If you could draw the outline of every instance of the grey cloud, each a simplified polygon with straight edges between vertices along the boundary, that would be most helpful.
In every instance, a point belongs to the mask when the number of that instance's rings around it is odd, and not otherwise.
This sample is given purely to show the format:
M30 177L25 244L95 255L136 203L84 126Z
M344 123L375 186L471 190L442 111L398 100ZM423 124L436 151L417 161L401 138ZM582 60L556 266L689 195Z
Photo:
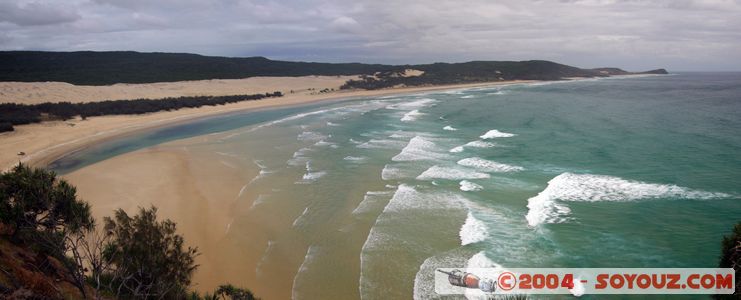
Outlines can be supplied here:
M65 7L62 1L54 3L48 2L30 2L26 3L18 2L8 2L2 1L0 4L0 22L7 22L22 26L30 26L47 25L72 22L81 18L75 11L72 11Z
M339 0L300 0L280 1L258 0L68 0L64 6L49 4L58 2L25 2L18 4L0 1L0 27L5 33L0 41L1 49L172 51L234 56L261 55L279 59L326 61L355 61L389 63L422 63L440 61L549 59L584 67L615 66L637 70L658 67L674 69L741 69L741 33L741 0L733 0L486 0L408 0L404 1L376 0L343 1ZM43 24L59 24L63 26L34 26Z

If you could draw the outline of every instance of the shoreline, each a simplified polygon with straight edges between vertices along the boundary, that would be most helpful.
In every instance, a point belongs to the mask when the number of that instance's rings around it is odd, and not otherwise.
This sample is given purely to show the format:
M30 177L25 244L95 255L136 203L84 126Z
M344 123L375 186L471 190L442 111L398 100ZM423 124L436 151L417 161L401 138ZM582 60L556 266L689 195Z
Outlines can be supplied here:
M0 163L3 170L8 170L20 162L37 167L45 167L49 164L72 153L83 150L98 143L149 130L175 125L197 120L221 116L230 114L314 104L344 101L358 98L446 90L506 85L535 82L530 80L514 80L463 84L392 88L388 89L340 91L320 94L288 94L282 97L241 102L218 106L208 106L150 113L138 115L104 116L90 118L84 121L77 119L65 121L56 121L16 126L16 131L0 134L0 141L6 140L0 147ZM16 154L20 152L24 152L23 157ZM29 140L36 142L28 145Z
M290 251L311 246L293 231L294 224L307 208L296 206L299 202L273 195L274 191L251 183L260 176L261 167L253 165L255 152L242 152L240 157L219 153L213 149L224 145L189 147L194 144L228 134L229 130L212 135L199 135L171 141L121 154L83 167L60 176L76 187L80 198L91 202L93 216L98 219L108 216L118 208L134 215L139 207L158 207L158 218L173 220L189 246L197 246L202 253L195 259L200 266L193 278L194 290L209 292L224 282L231 282L246 286L265 299L283 299L291 297L293 280L305 259L306 250ZM462 85L437 86L326 94L294 104L280 104L296 106L320 103L329 104L346 100L371 96L414 94L428 91L461 89L516 84L524 82L499 82ZM77 149L83 149L106 139L114 139L124 135L202 118L220 117L229 114L249 111L273 109L281 105L245 108L179 119L91 140ZM352 255L340 257L348 265L342 269L353 273L361 271L354 251L361 250L372 224L369 220L357 222L361 234L353 235ZM366 191L356 191L347 203L355 206L354 200ZM355 277L348 277L344 286L349 286L352 294L356 289L352 287ZM271 205L260 204L262 195L268 195ZM37 158L54 159L48 153ZM62 156L70 153L58 148Z

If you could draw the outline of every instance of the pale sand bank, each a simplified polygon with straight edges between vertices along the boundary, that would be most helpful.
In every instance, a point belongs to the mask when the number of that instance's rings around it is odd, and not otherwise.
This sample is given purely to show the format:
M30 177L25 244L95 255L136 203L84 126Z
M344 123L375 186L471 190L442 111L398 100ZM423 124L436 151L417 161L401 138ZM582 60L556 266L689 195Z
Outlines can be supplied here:
M92 102L106 100L117 100L147 98L154 99L170 97L208 95L213 96L253 94L280 91L288 95L291 91L303 93L311 89L337 88L348 80L357 78L357 76L305 76L301 77L254 77L242 79L222 79L141 84L117 84L106 86L81 86L60 82L0 82L0 104L8 102L30 104L66 101L75 103L82 102Z

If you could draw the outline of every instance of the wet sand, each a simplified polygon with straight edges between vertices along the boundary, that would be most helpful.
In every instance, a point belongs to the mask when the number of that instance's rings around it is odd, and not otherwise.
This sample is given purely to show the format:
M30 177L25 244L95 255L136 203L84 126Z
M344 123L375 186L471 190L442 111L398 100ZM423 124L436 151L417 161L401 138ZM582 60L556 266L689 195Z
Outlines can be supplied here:
M304 253L299 257L293 253L280 253L282 249L307 247L299 234L294 237L285 233L299 212L283 212L292 205L279 206L269 213L252 211L252 206L260 194L246 185L260 172L248 153L238 158L221 155L208 146L190 147L206 136L201 136L167 143L118 156L80 169L63 177L77 187L79 196L92 204L94 216L100 220L120 208L133 215L139 207L158 206L160 218L168 218L178 223L178 230L190 245L199 247L201 254L196 261L200 266L194 277L194 287L201 292L210 292L220 284L229 283L249 287L264 299L283 299L291 297L292 279L304 259ZM293 105L353 97L384 95L513 83L513 82L405 88L370 91L347 91L318 94L307 92L290 94L282 98L243 102L216 107L206 107L134 116L98 117L83 121L55 122L18 126L16 132L0 135L0 163L9 168L18 158L15 153L22 150L29 154L22 158L31 164L42 166L67 153L104 140L140 130L145 130L172 123L237 111ZM356 255L336 258L346 271L340 274L359 274L359 263ZM345 283L349 290L337 290L338 295L357 295L357 276L345 276L336 280ZM366 235L347 234L358 239L352 243L357 248L346 252L356 254ZM272 243L279 243L269 261L265 261L265 255ZM354 229L366 233L373 224L369 221ZM268 281L264 278L282 278L287 280ZM283 236L279 241L272 240L275 235ZM261 277L263 271L272 273ZM362 191L358 191L358 197L362 198Z
M298 105L346 98L416 92L526 82L518 81L418 87L407 87L376 90L356 90L321 93L315 92L326 88L338 90L346 78L330 77L334 80L314 76L303 78L311 82L300 85L312 84L316 87L311 90L289 92L293 89L290 85L280 89L289 91L284 97L234 103L218 106L208 106L136 115L92 117L86 120L75 119L66 121L57 121L15 126L15 131L0 133L0 169L7 170L20 161L35 166L44 166L66 154L105 140L140 130L144 130L174 123L239 111ZM14 103L33 103L33 101L20 99ZM276 89L256 90L252 92L270 92ZM54 83L49 83L48 89L55 90ZM127 85L134 91L140 85ZM156 98L157 94L143 96L149 98ZM194 82L198 86L202 86L203 82ZM99 96L96 101L107 99ZM84 87L105 89L107 87ZM239 81L234 81L230 84L239 84ZM191 82L181 82L186 86ZM41 90L45 85L38 85ZM12 83L24 85L27 83ZM280 76L276 80L283 80ZM6 87L11 83L4 83Z

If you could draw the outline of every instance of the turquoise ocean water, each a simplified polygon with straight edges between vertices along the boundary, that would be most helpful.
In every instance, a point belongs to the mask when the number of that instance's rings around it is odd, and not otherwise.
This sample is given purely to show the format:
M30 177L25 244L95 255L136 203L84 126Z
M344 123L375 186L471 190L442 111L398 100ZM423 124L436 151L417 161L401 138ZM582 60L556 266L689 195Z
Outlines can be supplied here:
M686 73L669 75L526 84L349 100L336 103L230 115L178 125L107 142L63 158L51 166L63 173L130 151L192 136L212 134L208 140L195 142L191 147L207 147L263 171L245 186L260 197L243 200L251 204L239 213L228 235L239 237L240 219L245 226L257 216L281 219L254 251L260 251L257 280L285 282L278 286L290 289L293 299L345 298L386 299L433 298L432 275L436 267L716 267L721 237L741 218L741 73ZM292 266L290 279L278 272L271 278L271 263Z

